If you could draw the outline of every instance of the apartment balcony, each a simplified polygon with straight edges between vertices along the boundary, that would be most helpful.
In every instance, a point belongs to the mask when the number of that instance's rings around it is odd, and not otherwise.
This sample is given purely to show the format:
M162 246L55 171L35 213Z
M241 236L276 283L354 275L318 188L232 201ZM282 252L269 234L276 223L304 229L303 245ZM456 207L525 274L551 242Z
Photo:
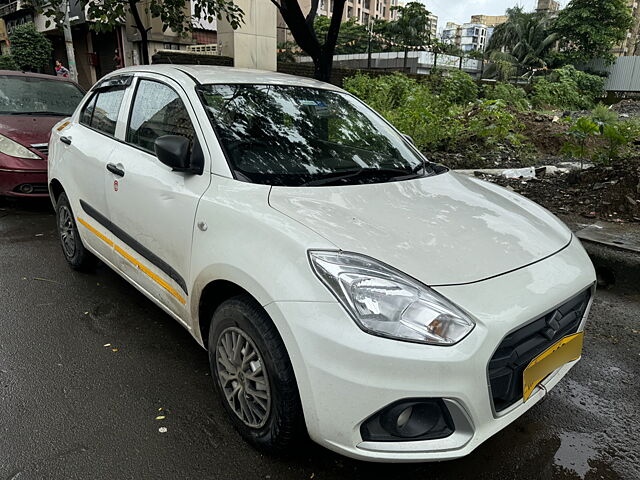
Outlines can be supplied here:
M25 2L18 0L4 5L0 6L0 18L4 18L6 16L16 12L20 10L30 8Z

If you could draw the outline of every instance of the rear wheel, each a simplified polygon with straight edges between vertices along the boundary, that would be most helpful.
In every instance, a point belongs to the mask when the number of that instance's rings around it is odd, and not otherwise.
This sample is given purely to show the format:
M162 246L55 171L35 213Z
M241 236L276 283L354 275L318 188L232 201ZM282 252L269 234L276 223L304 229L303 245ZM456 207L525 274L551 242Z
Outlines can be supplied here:
M97 265L97 258L84 247L80 238L72 210L66 194L61 193L56 203L56 216L58 232L64 256L67 261L72 268L83 271L92 270Z
M244 438L260 449L279 453L290 447L304 435L304 421L296 381L286 349L275 327L266 312L248 296L238 296L223 302L213 314L208 340L210 365L216 388L232 423Z

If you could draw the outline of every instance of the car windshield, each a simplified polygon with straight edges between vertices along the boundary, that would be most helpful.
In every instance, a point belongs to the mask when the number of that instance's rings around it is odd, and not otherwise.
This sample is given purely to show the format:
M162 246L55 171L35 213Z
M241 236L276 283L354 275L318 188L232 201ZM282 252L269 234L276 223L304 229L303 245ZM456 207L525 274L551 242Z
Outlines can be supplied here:
M0 75L0 115L48 115L67 116L72 114L83 97L83 93L74 83L39 77L16 75Z
M211 84L200 87L201 97L237 178L254 183L291 186L335 185L397 181L433 174L437 169L411 148L406 140L370 109L350 95L340 92L299 86L231 84Z

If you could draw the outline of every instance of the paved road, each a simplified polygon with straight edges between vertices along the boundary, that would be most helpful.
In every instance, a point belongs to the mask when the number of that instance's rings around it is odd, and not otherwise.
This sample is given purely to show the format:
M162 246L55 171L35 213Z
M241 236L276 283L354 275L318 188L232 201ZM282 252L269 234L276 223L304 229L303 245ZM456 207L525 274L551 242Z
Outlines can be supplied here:
M92 275L73 272L65 264L55 237L53 217L46 202L0 204L0 444L0 479L139 479L143 478L280 479L516 479L640 479L639 373L640 369L640 294L621 296L612 291L597 294L587 335L584 359L546 400L463 460L436 464L404 465L381 465L362 463L343 458L309 442L285 459L263 456L244 444L229 425L212 390L206 354L181 327L104 266ZM161 412L167 419L154 420Z

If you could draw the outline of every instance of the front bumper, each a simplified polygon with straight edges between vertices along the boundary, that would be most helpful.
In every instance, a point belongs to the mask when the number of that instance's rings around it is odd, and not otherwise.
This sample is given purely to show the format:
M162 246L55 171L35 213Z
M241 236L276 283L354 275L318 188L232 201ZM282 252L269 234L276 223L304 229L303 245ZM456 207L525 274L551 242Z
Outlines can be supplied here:
M47 180L47 164L45 159L21 159L8 156L0 153L0 196L31 197L48 197ZM34 187L32 193L22 193L19 188L22 185L31 185Z
M520 270L474 284L436 288L439 292L476 317L477 325L473 332L457 345L446 347L429 346L386 339L363 333L338 303L278 302L265 306L285 341L295 371L308 430L313 440L341 454L364 460L409 462L454 459L468 454L480 444L519 417L539 401L569 370L576 362L563 366L547 378L526 403L521 401L498 414L494 413L488 385L487 365L497 346L508 333L560 305L595 282L595 271L578 241L574 240L567 248L552 257ZM427 397L444 399L454 420L455 432L447 438L435 440L388 442L363 442L359 426L373 413L398 400ZM578 329L583 330L588 313L588 308Z

